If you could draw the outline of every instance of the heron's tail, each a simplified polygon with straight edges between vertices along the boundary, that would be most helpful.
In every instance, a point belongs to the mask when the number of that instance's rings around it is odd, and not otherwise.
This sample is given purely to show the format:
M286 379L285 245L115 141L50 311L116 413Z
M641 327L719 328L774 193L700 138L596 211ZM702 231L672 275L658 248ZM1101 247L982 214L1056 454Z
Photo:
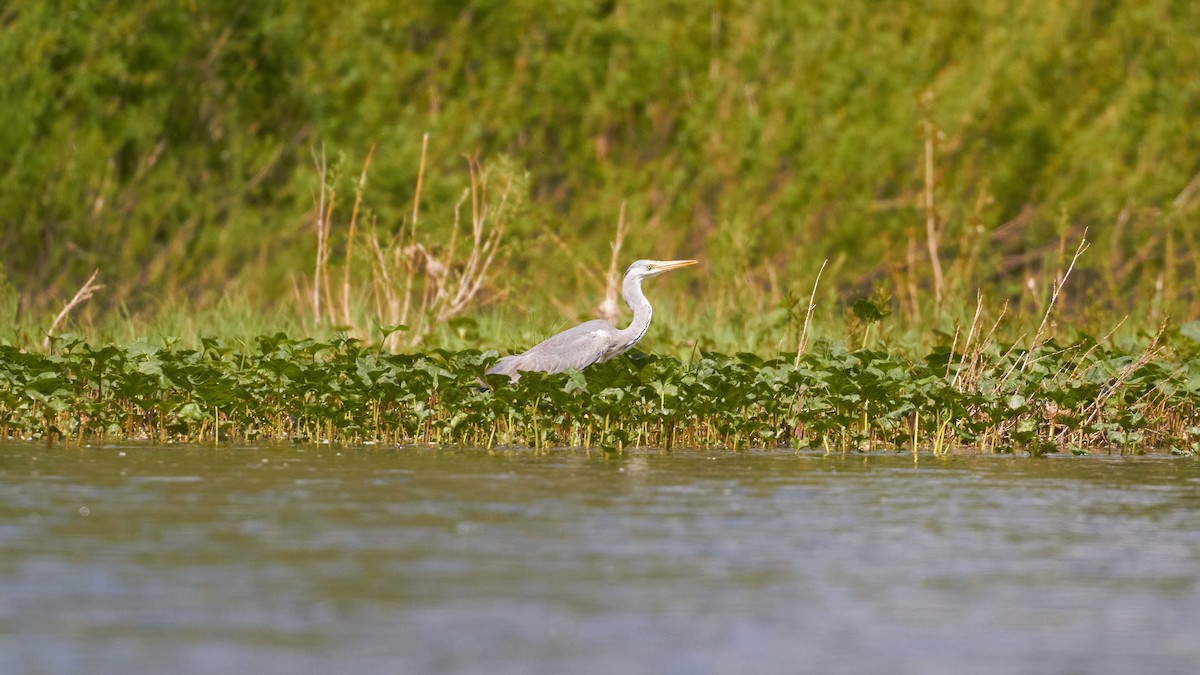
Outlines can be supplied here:
M489 375L495 374L508 376L513 383L520 379L520 374L517 369L518 361L518 355L512 355L501 358L485 373Z

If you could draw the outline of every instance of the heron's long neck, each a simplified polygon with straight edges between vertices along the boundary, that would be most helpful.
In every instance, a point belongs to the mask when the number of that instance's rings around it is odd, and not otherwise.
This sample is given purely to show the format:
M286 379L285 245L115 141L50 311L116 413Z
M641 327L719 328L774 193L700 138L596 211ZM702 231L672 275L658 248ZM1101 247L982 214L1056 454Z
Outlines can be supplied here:
M633 314L633 319L629 326L620 331L626 349L630 348L643 337L650 325L653 311L651 305L642 290L640 278L628 278L623 282L622 295Z

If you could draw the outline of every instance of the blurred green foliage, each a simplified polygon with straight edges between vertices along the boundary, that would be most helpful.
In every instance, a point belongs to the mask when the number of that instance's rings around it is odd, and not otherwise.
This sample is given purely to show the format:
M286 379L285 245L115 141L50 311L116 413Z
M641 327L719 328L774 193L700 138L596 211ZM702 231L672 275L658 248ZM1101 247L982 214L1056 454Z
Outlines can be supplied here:
M906 283L927 293L923 192L926 136L934 141L936 220L954 302L972 303L976 287L996 287L993 297L1021 294L1028 277L1056 264L1087 227L1094 246L1080 264L1081 284L1118 313L1157 297L1162 311L1199 314L1200 124L1200 4L1184 0L910 2L744 0L637 2L610 0L309 1L21 0L0 4L0 96L5 108L0 134L0 239L9 281L28 311L56 309L95 267L108 286L95 311L153 314L182 301L208 308L236 289L251 307L278 305L313 261L314 148L329 147L346 196L371 145L378 144L364 203L384 234L410 221L424 133L431 134L421 210L422 226L445 239L467 173L462 154L507 155L530 173L533 209L507 232L507 268L521 276L493 286L527 298L525 309L547 312L570 293L594 290L545 261L601 263L623 201L632 227L627 249L632 257L702 257L712 271L702 295L718 306L734 306L748 289L766 289L768 306L785 306L784 294L806 295L821 259L833 261L824 284L863 290ZM351 200L343 197L334 214L345 223ZM555 238L577 251L564 260Z

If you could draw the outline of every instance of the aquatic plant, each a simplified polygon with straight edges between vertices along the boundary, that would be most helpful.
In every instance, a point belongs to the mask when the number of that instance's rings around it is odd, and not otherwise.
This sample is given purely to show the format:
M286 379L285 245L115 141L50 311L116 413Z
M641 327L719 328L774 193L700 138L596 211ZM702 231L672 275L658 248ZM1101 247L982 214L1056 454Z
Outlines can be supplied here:
M252 346L206 337L198 350L143 342L95 347L77 336L57 337L49 354L0 345L0 436L79 444L117 440L202 443L277 441L388 445L435 444L443 445L614 448L631 446L770 447L947 452L963 448L1000 452L1085 452L1097 448L1200 453L1200 348L1189 338L1200 326L1189 324L1177 335L1177 347L1162 345L1136 353L1087 337L1066 346L1049 339L1031 350L992 343L966 351L942 342L920 361L896 353L817 340L805 354L784 353L775 358L702 352L689 360L634 353L587 369L554 375L528 373L515 386L502 376L483 375L498 355L477 350L392 354L345 336L322 341L277 335L260 336Z

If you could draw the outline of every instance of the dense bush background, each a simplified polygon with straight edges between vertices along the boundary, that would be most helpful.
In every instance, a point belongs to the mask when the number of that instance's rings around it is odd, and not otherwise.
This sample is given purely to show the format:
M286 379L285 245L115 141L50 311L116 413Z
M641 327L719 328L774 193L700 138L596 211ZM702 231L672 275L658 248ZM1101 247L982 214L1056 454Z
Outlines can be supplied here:
M622 201L632 228L626 257L703 257L707 272L676 288L717 305L756 291L767 305L808 293L816 266L829 257L829 287L902 296L904 284L929 290L923 194L926 136L934 128L939 247L956 300L974 307L975 288L1018 298L1028 279L1067 260L1086 227L1093 245L1080 263L1080 282L1095 303L1124 313L1152 303L1177 313L1199 314L1200 204L1200 4L1184 0L1065 3L1030 0L888 3L853 1L618 2L594 0L266 2L164 0L0 1L0 101L0 245L18 313L54 311L96 267L107 285L87 311L149 316L178 301L206 307L235 292L254 308L285 304L313 261L314 150L325 146L336 167L330 181L353 181L373 143L377 145L364 201L381 232L396 231L409 220L424 133L430 134L421 227L445 241L455 203L467 182L465 155L508 156L529 174L531 207L509 230L503 266L521 276L489 281L495 297L531 296L523 306L561 315L562 304L592 292L583 262L602 268ZM561 244L576 248L580 272L564 276ZM345 222L352 199L343 197L337 211Z

